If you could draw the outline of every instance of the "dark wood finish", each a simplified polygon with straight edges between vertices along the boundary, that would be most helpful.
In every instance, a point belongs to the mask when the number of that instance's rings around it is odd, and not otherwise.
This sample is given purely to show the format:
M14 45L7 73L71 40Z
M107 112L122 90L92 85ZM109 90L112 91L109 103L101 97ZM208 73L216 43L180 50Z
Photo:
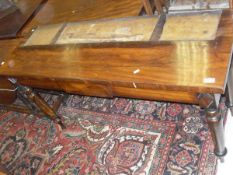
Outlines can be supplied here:
M58 111L58 110L63 101L67 95L65 95L61 94L61 96L60 94L58 98L54 103L52 108L54 111Z
M27 91L26 89L25 94L30 101L34 103L40 108L42 112L49 116L51 119L55 120L57 116L54 110L50 107L48 105L41 96L35 93L34 93L32 89L27 88Z
M0 104L9 104L13 103L16 99L16 90L14 91L15 88L14 87L7 79L0 77Z
M8 105L4 105L0 104L0 108L3 109L7 110L8 111L15 111L21 113L31 114L32 113L31 110L24 106L10 104Z
M39 108L41 111L42 112L49 116L51 119L55 120L57 116L54 110L50 107L48 105L40 95L34 92L31 88L22 86L20 85L16 82L16 83L12 81L12 82L18 90L17 90L22 96L23 97L29 101L30 103L31 104L36 106L34 107L39 107Z
M65 3L61 0L51 0L44 3L41 9L25 27L22 31L21 36L22 36L31 32L31 29L37 27L38 25L68 21L75 21L87 19L104 18L111 18L131 16L137 16L140 12L142 5L140 0L121 0L117 1L111 0L102 0L98 1L98 7L97 9L97 1L87 0L88 1L78 0L69 0ZM11 53L16 47L18 47L21 40L19 39L11 39L9 40L0 40L0 63L4 62L8 67L14 67L15 61L10 59L6 60L7 55ZM36 6L39 1L33 1L26 0L20 1L18 5L22 8L25 15L29 15L29 10ZM3 91L5 92L0 92L0 100L3 104L3 100L5 98L4 103L8 103L13 101L13 97L12 93L7 92ZM0 83L0 88L9 87L3 84L9 83L5 80L1 76L1 81L4 81L6 83ZM0 64L0 70L3 68ZM23 5L22 2L27 2Z
M44 114L56 122L63 128L65 128L65 127L62 122L60 117L59 117L54 109L48 105L44 99L39 95L41 94L36 93L32 88L20 85L15 79L12 78L8 80L17 88L17 92L18 96L30 111L31 110L32 115L33 114L38 114L42 113ZM58 108L61 103L61 100L63 100L59 98L57 103L56 101L53 107L56 109L58 109ZM24 111L27 113L28 111L20 106L19 106L15 108L18 112ZM6 106L6 108L12 108L12 106L8 105L10 106Z
M201 106L206 109L206 117L209 128L211 132L212 138L214 142L215 146L215 151L214 149L215 155L217 155L219 157L223 157L227 154L227 150L225 146L224 129L223 119L223 115L220 110L216 103L216 101L214 95L210 94L200 94L198 97L200 101L200 106Z
M172 101L199 104L207 110L206 115L215 145L215 154L222 157L226 152L224 141L223 122L222 116L218 110L212 94L224 94L227 81L231 58L231 51L233 40L233 30L232 11L227 10L223 12L218 31L216 40L212 41L165 42L160 42L138 43L130 45L94 46L84 46L72 45L49 48L32 48L28 49L18 48L14 50L12 54L4 57L5 64L0 67L0 75L4 77L13 77L18 79L19 85L27 85L33 87L58 90L88 95L107 97L120 96L147 99ZM30 33L31 28L41 24L45 24L65 21L66 13L63 14L66 4L55 4L59 1L51 0L44 7L41 13L37 15L23 31L24 36ZM41 98L37 98L33 91L29 91L25 95L45 113L62 123L56 116L54 110L51 111ZM90 11L86 12L87 19L99 17L108 12L102 12L96 9L96 13L91 14ZM60 15L50 17L48 12L44 11L47 7L50 13L52 9ZM67 18L71 21L76 19L70 17L71 11L71 6L70 6ZM49 20L45 22L40 20L41 15ZM203 80L210 78L212 83L207 83ZM73 1L68 5L74 5L78 1ZM79 20L83 20L84 17L80 13ZM115 10L110 10L112 15ZM123 15L130 14L126 11ZM199 92L204 95L198 96ZM106 1L99 1L104 2L110 6ZM73 14L77 14L75 10Z
M24 85L29 86L46 89L61 90L69 93L73 93L77 94L91 96L105 97L110 97L118 96L134 98L153 100L169 101L178 102L191 103L198 104L197 96L196 93L190 92L185 92L177 90L178 91L170 90L172 91L157 89L149 89L126 87L122 86L118 87L119 86L113 86L109 83L106 82L76 81L62 80L40 79L31 78L27 79L21 78L17 81Z
M117 89L124 88L128 88L132 90L124 94L130 97L133 91L137 92L139 88L144 95L147 96L146 91L151 90L178 92L185 92L194 95L198 93L224 93L227 79L227 74L231 57L231 50L233 39L233 22L231 19L232 11L224 11L220 22L216 40L212 41L163 42L153 43L139 43L129 46L95 47L80 47L76 45L71 45L63 47L45 48L35 48L27 49L19 48L15 50L14 54L11 55L6 59L14 61L14 66L10 67L5 64L0 71L0 75L15 77L19 79L20 83L27 85L50 87L54 84L56 86L67 86L61 89L71 91L70 89L82 92L80 94L94 95L98 96L100 94L92 90L97 88L97 92L102 91L104 95L100 96L119 96ZM206 78L214 78L215 82L209 83L204 82ZM39 81L36 83L31 81L33 78ZM180 99L174 96L173 102ZM190 101L190 98L182 100L185 102ZM135 74L133 72L138 69L141 70ZM20 79L28 79L26 83ZM162 94L159 99L164 98ZM116 93L113 93L113 88Z
M1 90L0 91L0 103L3 104L10 104L14 102L16 98L16 93L12 91L8 91L10 90L14 90L15 88L7 79L7 78L0 77L0 89L3 89ZM2 64L6 64L5 58L6 58L8 54L9 54L18 46L19 42L19 40L18 40L12 39L14 40L0 40L0 70L2 66ZM6 89L8 90L3 90Z
M17 34L19 31L30 17L36 9L42 2L44 0L21 0L16 3L17 8L18 9L11 13L3 18L0 19L0 39L3 38L12 38L17 36Z
M69 0L64 3L64 1L51 0L41 6L41 10L25 27L22 31L20 35L22 37L26 36L31 33L31 29L35 28L38 25L44 24L55 23L61 21L73 21L96 18L110 18L132 16L136 16L140 13L142 6L141 1L129 0L121 0L117 1L111 0L106 0L94 1L90 0L86 1L80 0L72 1L74 0ZM6 104L6 100L8 105L0 105L4 108L10 110L14 110L20 112L38 114L42 112L48 116L53 119L63 127L64 127L59 117L57 116L56 111L63 100L64 96L60 96L54 104L52 108L48 106L42 98L30 88L22 86L17 84L18 91L18 97L25 103L26 107L22 106L15 105L11 105L8 103L12 102L10 94L7 94L4 90L3 95L0 92L0 102ZM24 39L17 39L13 40L0 40L0 64L1 62L0 71L5 65L10 68L14 68L15 64L16 64L15 60L6 58L8 54L12 54L12 52ZM98 88L101 93L105 92L103 91L101 85L89 84L86 88L83 84L78 84L78 87L74 82L69 82L63 89L72 89L81 90L84 86L85 91L91 91L96 92L95 95L99 95ZM0 76L1 80L5 82L0 84L0 88L8 82L7 78ZM47 81L43 87L44 88L46 87ZM28 7L24 7L26 11ZM52 89L50 83L50 88L47 89ZM55 88L61 90L60 86L59 88ZM28 6L29 9L32 6ZM9 86L13 88L11 84ZM31 4L36 2L31 2ZM109 94L105 96L109 96Z

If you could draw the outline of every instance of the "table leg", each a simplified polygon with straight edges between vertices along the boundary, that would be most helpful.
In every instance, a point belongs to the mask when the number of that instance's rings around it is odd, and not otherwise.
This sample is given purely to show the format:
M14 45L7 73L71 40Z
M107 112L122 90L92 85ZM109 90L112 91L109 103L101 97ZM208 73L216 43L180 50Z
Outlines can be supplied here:
M63 128L65 128L65 127L62 122L60 116L58 116L54 110L48 105L40 95L34 92L32 88L20 85L20 83L19 85L15 79L9 79L17 88L18 93L21 98L22 101L31 109L34 114L39 112L40 111L50 118L56 122Z
M229 71L227 86L225 95L226 95L227 100L226 104L229 109L230 109L232 117L233 115L233 67L231 63L231 67Z
M206 117L210 131L211 131L211 135L215 145L215 149L214 151L216 156L220 157L218 158L222 158L226 155L227 151L226 146L225 148L224 130L223 115L220 111L217 105L215 97L213 94L200 94L198 97L200 106L204 108L206 112Z

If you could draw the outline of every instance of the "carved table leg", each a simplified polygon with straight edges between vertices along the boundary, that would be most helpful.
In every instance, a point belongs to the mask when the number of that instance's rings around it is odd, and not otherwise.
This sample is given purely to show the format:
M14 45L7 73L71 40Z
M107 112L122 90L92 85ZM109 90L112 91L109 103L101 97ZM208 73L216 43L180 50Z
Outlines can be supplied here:
M44 100L41 96L33 91L32 88L31 88L18 84L16 80L14 79L9 79L17 88L18 93L20 98L33 113L39 113L40 111L49 117L56 122L63 128L65 128L65 127L62 122L61 119L56 113Z
M218 158L222 158L226 155L227 151L226 146L225 148L224 131L223 117L216 103L215 96L212 94L200 94L198 97L200 106L203 107L206 111L206 116L210 131L211 131L212 138L214 142L215 146L215 150L214 151L216 156L220 157Z

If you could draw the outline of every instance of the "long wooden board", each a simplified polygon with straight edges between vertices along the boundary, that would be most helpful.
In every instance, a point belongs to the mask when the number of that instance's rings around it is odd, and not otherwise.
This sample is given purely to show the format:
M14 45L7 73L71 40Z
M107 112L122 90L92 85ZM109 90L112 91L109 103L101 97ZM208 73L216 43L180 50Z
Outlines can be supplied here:
M96 22L86 22L81 24L73 23L68 24L63 31L56 42L58 44L82 43L86 43L107 42L130 41L149 41L156 25L157 21L158 21L158 17L136 17L134 18L109 20L107 21L104 20Z
M97 44L106 43L141 42L158 41L159 37L161 41L170 41L179 40L184 41L199 40L206 41L215 39L218 26L221 15L221 10L216 11L209 11L188 13L186 12L182 13L168 14L165 20L161 20L163 16L141 17L134 17L118 19L104 20L70 23L63 23L50 25L40 26L36 30L23 46L40 46L57 45L93 43L99 43ZM156 37L152 37L156 34L160 36ZM161 31L163 32L156 32Z
M47 25L39 27L32 35L25 44L25 46L39 45L62 44L92 43L111 42L116 42L139 41L149 41L151 37L157 23L158 17L154 16L152 17L135 17L119 19L93 21L72 23L51 25Z

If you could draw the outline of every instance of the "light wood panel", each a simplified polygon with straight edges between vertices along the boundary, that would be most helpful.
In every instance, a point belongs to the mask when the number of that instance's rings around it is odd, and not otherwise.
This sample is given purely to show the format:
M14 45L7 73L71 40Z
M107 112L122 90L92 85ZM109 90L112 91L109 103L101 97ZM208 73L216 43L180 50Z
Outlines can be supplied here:
M169 9L171 11L188 10L192 10L215 9L226 9L230 7L229 2L231 3L232 0L198 0L200 1L194 0L171 0L170 6Z
M27 41L24 46L48 45L59 44L70 44L91 43L114 42L142 41L148 41L150 40L158 20L158 17L154 16L152 17L137 17L123 18L103 20L97 20L85 22L67 23L56 24L40 26L36 30L32 35Z
M67 1L61 0L48 0L41 8L31 21L25 26L21 34L24 36L28 36L31 34L31 30L41 25L50 24L62 23L67 22L74 22L87 20L107 18L116 18L132 16L138 16L143 6L141 0L65 0Z
M162 16L144 17L137 17L97 20L93 20L86 22L64 23L40 26L35 31L27 41L24 46L41 46L63 44L72 44L95 43L100 44L108 42L108 43L112 43L116 42L120 44L124 42L141 42L156 41L159 37L161 41L171 41L176 40L185 41L202 40L200 41L215 40L219 22L222 11L217 9L216 11L194 12L186 12L166 15L167 17ZM163 17L168 19L161 22ZM159 32L155 31L162 31L161 38ZM153 35L159 35L154 39Z
M218 27L219 21L221 17L221 11L214 11L210 12L193 12L195 13L189 12L185 13L169 14L167 17L166 22L163 28L162 36L161 36L160 40L165 40L169 41L174 40L186 41L199 40L213 40L216 38L216 34Z

